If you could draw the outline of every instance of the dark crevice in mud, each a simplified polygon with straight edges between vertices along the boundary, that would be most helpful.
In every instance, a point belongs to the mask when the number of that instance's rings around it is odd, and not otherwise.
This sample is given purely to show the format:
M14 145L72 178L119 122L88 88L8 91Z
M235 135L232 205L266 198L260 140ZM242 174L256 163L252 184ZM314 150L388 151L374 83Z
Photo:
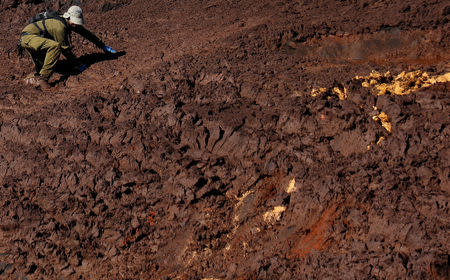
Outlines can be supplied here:
M205 135L205 141L204 139L205 145L205 147L207 147L209 142L210 134L209 130L205 127L204 127L203 131Z
M213 149L216 147L217 143L218 143L222 140L224 136L225 130L223 130L219 125L219 136L217 140L216 140L212 146L212 150Z
M217 166L222 166L226 164L226 162L225 158L221 157L222 158L217 158L217 159L213 165L212 163L212 167ZM217 177L218 176L214 176L213 178Z
M195 184L194 184L197 189L199 189L205 186L208 182L208 180L202 177L203 178L199 178Z
M223 196L224 194L220 191L216 189L211 189L211 190L202 195L201 199L203 199L209 197Z

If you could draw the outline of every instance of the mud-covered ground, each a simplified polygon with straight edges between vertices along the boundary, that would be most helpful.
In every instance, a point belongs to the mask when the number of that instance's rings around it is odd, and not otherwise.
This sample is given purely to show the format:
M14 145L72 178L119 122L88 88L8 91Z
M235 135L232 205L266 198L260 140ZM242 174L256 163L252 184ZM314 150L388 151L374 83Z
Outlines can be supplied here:
M449 32L450 6L447 0L355 1L203 1L161 1L125 0L69 1L5 0L0 2L0 57L0 279L449 279L450 121L450 47ZM70 72L63 58L51 80L52 91L44 92L25 85L22 80L33 69L30 57L15 54L18 37L27 20L36 13L49 8L65 11L73 3L83 7L87 27L107 43L122 54L111 58L77 35L73 35L74 51L89 68L79 75Z

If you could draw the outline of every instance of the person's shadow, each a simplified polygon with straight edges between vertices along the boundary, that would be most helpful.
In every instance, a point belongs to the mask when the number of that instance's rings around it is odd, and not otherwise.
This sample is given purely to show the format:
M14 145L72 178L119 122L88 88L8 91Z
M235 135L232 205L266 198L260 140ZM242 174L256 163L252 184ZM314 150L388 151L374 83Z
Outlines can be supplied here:
M92 53L83 55L78 58L78 62L79 61L87 66L86 70L92 65L101 61L114 60L126 54L126 51L120 51L115 54L97 53ZM52 84L58 84L67 80L71 76L78 76L81 72L74 68L74 66L70 62L66 60L59 60L54 68L54 72L60 74L60 78Z

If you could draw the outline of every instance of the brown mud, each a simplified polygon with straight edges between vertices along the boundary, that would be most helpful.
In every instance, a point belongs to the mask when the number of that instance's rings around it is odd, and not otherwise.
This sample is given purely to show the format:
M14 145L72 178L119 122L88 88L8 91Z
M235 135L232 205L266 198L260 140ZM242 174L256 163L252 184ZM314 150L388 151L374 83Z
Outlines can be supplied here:
M375 1L155 1L131 0L71 1L7 0L0 2L1 28L0 111L0 279L398 279L449 279L449 251L450 85L446 75L450 72L449 1ZM81 74L70 73L63 59L50 82L55 87L49 93L24 85L23 78L33 70L29 57L19 57L15 51L18 35L29 17L48 8L64 10L77 2L84 9L86 26L123 55L112 59L76 35L72 36L75 52L89 68Z

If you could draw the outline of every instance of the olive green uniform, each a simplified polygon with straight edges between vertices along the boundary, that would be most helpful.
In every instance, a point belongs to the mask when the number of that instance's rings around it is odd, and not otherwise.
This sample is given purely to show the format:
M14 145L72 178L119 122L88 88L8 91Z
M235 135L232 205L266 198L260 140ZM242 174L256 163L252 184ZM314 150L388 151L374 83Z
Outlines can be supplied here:
M30 54L35 65L36 73L39 73L43 79L48 80L52 74L55 66L61 53L72 63L78 64L75 56L71 50L70 43L70 35L71 31L74 31L90 41L100 48L103 48L105 45L98 37L81 25L74 27L69 26L68 21L65 18L67 25L58 19L50 18L45 20L45 24L47 31L47 37L41 37L40 32L45 29L43 25L42 20L35 23L28 24L22 31L21 38L21 44ZM38 27L35 26L36 23Z

